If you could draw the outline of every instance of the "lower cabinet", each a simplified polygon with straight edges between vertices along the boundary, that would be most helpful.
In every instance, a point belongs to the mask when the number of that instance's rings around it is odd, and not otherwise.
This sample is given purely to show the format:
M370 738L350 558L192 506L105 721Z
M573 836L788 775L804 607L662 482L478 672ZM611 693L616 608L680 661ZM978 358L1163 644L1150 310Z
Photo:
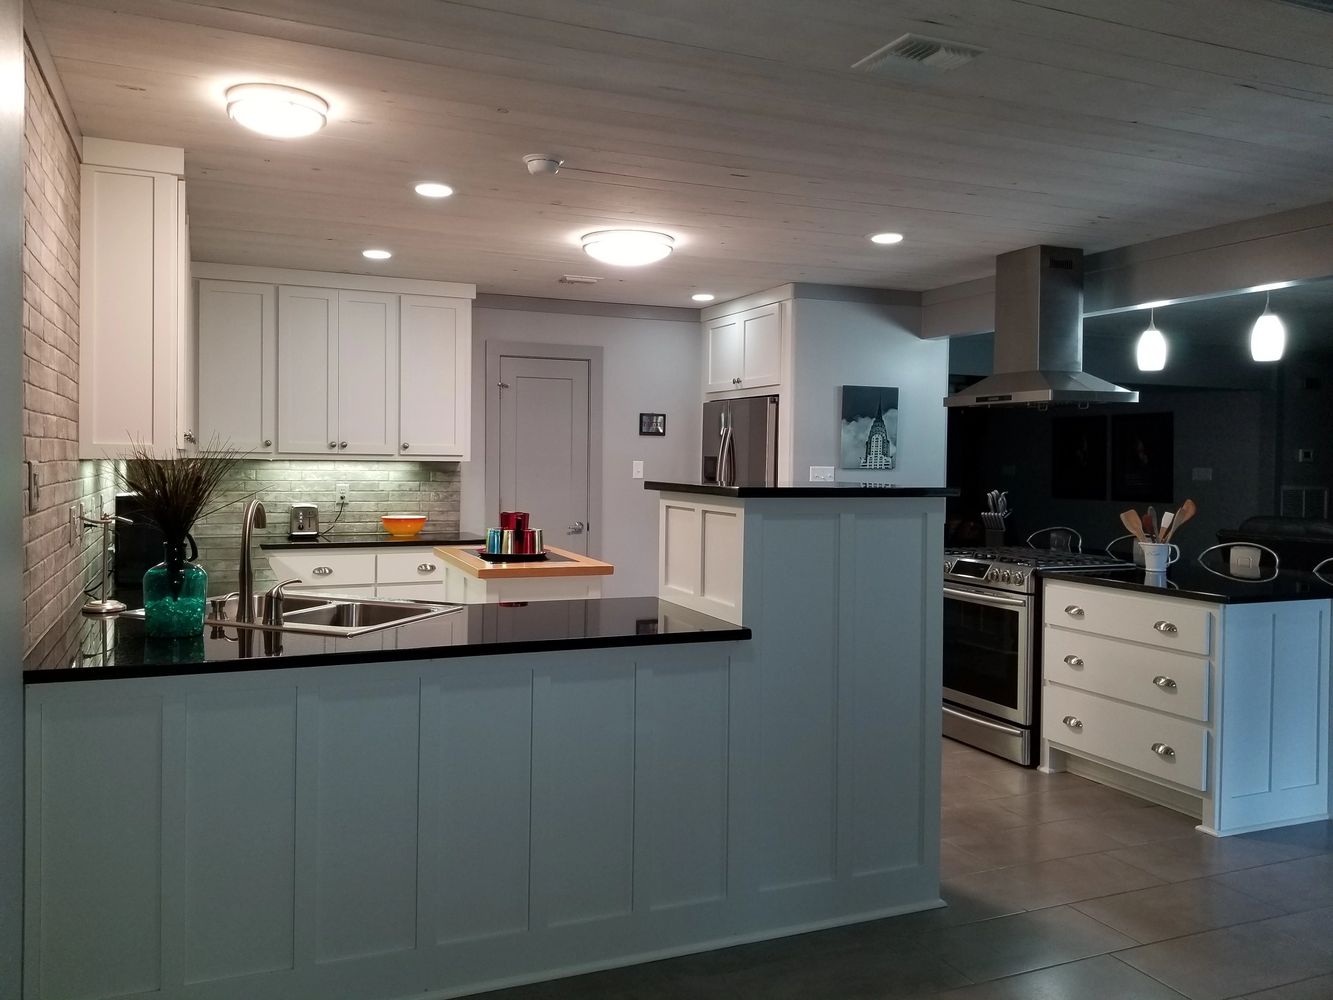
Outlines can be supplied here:
M292 587L293 592L305 591L368 598L391 598L446 602L443 566L433 555L431 545L378 549L275 550L270 553L270 565L278 580L299 579L301 583Z

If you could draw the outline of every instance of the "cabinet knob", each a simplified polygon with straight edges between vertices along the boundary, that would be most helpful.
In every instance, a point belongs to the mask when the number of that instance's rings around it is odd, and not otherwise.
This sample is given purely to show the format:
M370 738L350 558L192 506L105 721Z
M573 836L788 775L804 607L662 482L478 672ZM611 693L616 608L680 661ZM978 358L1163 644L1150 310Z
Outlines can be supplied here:
M1069 729L1077 732L1083 729L1083 722L1075 716L1070 715L1064 717L1062 721Z
M401 445L401 451L408 451L410 446L408 442L403 442Z
M1153 678L1153 684L1163 690L1176 690L1178 686L1175 680L1164 675L1159 675Z
M1083 659L1073 654L1069 654L1064 657L1064 662L1071 667L1078 668L1082 668L1085 664Z
M333 568L330 566L315 566L312 571L313 575L318 576L328 576L333 574Z
M436 571L437 565L433 563L426 562L418 565L418 572L423 573L432 573Z
M1154 623L1153 628L1163 634L1175 634L1179 631L1176 625L1167 621L1158 621Z
M345 441L341 441L338 446L341 450L347 448L348 443Z
M740 377L736 377L732 379L732 384L738 385L741 384L742 379Z
M1174 760L1176 755L1175 750L1170 746L1166 744L1158 742L1151 745L1151 750L1162 759L1169 760Z
M271 447L273 443L271 439L266 438L263 442L263 447Z
M1069 605L1064 608L1065 613L1070 616L1076 618L1083 618L1085 614L1084 609L1076 605Z
M337 449L337 441L330 440L328 445L330 449Z

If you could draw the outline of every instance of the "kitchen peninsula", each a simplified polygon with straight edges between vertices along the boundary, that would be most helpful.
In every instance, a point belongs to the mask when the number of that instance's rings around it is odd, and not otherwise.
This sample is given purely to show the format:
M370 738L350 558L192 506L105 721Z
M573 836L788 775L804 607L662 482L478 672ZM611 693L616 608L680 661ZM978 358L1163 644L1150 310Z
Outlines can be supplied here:
M470 605L421 623L350 639L283 634L281 644L240 643L234 628L155 645L134 620L71 622L27 663L27 943L29 998L152 996L188 1000L244 994L255 1000L454 995L938 906L940 560L944 491L830 490L815 496L693 497L719 507L738 503L746 545L733 571L745 588L745 625L656 597ZM662 500L691 495L677 485Z

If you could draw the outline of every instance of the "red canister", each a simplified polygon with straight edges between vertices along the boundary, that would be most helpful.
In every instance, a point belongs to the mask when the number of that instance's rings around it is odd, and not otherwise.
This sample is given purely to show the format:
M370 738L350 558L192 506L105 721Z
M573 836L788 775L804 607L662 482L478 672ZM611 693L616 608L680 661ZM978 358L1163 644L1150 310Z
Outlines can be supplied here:
M516 511L514 514L515 523L513 528L518 532L525 532L529 530L530 522L530 515L528 512Z
M500 526L502 530L514 530L516 527L517 512L506 511L500 513Z

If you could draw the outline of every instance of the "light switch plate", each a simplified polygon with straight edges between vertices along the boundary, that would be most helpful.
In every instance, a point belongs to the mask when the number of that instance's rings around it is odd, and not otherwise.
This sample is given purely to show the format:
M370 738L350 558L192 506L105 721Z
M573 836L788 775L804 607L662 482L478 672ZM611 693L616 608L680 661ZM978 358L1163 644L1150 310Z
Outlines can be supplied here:
M1197 482L1208 482L1213 480L1213 467L1194 467L1192 470L1192 481Z
M644 479L644 462L641 460L634 460L632 463L632 478L637 479Z
M834 482L834 467L830 466L809 466L809 481L814 482Z

